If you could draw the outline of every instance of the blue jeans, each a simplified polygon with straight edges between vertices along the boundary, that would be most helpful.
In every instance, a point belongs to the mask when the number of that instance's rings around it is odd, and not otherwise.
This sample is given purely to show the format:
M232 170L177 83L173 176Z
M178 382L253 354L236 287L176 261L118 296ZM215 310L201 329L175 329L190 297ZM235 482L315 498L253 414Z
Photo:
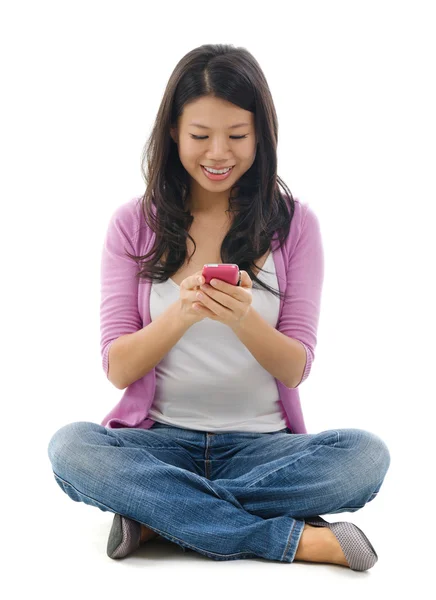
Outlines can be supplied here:
M125 516L145 525L172 542L216 560L230 560L257 557L284 562L293 562L305 524L305 519L324 514L356 511L375 498L382 484L390 463L390 455L386 444L376 435L362 429L345 429L329 430L314 434L294 434L287 428L273 433L241 432L214 433L180 428L156 422L150 429L130 428L109 429L93 422L73 422L58 429L49 441L48 452L56 482L72 500Z

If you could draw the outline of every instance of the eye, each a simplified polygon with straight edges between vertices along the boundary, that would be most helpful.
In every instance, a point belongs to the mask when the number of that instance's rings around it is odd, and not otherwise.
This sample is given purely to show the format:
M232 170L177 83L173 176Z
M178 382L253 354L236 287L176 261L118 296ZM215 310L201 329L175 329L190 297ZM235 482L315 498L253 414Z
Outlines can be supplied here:
M209 136L203 136L203 137L190 134L192 139L199 140L203 140L207 138ZM230 136L231 139L242 139L247 138L248 134L247 135L241 136Z

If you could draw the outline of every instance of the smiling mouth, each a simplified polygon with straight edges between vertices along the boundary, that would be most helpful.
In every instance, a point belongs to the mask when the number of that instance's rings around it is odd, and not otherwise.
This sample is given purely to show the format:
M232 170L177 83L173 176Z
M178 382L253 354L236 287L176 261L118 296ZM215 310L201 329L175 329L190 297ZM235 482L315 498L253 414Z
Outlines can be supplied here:
M214 167L209 167L205 165L201 165L202 167L210 169L219 170L229 169L234 167L236 165L227 166L229 167L224 167L219 169Z

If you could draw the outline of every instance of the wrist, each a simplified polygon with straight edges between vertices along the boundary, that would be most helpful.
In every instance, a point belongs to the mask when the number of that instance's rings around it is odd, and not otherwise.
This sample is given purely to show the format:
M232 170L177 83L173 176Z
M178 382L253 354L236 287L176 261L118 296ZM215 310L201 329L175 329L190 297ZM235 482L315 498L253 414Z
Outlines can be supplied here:
M184 312L180 298L170 306L171 318L183 327L184 331L188 329L196 322L195 317L191 317Z
M246 328L250 326L250 320L252 319L253 315L253 310L252 305L250 305L245 316L239 321L232 325L231 324L231 328L234 332L234 333L238 334L238 332L243 332Z

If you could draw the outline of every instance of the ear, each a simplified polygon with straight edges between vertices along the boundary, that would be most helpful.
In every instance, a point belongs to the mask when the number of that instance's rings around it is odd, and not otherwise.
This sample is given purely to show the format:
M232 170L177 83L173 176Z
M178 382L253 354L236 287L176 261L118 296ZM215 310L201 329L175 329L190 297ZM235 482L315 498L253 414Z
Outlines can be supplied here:
M170 130L170 134L173 140L177 145L178 143L178 135L177 128L175 127L171 127Z

